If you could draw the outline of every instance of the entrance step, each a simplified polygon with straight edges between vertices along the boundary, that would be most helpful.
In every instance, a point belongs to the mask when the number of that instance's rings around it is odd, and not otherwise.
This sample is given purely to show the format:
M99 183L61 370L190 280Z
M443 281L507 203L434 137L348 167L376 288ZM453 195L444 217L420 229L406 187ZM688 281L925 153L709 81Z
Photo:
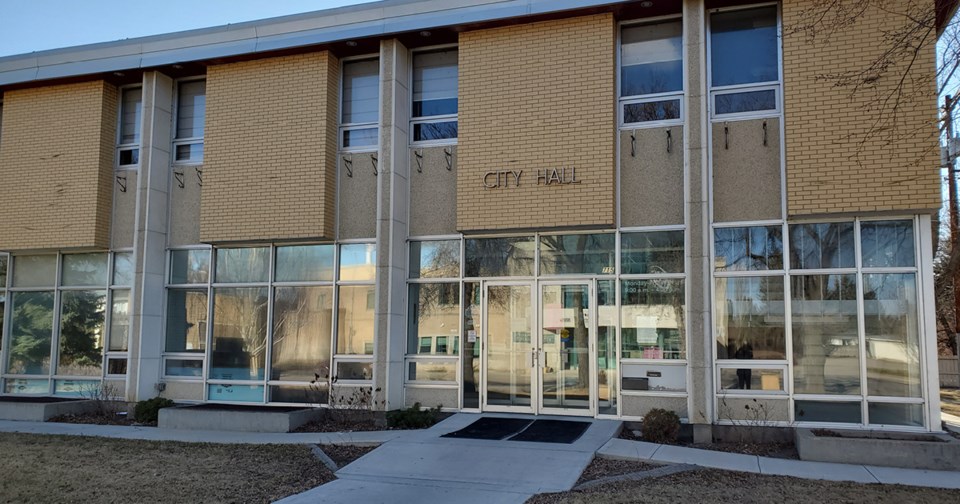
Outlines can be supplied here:
M279 407L202 404L204 405L183 406L159 409L158 427L166 429L283 433L289 432L324 415L324 410L320 408L283 408Z
M80 414L96 410L96 402L91 400L47 397L4 397L0 402L0 420L31 421L45 421L57 416L69 414Z

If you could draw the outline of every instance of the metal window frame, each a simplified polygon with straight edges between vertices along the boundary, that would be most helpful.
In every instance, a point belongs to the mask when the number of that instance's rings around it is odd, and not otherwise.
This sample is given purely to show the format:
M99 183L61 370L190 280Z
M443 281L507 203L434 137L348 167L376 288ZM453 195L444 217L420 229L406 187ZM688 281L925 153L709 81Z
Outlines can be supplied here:
M175 166L183 166L202 165L204 160L203 155L198 159L177 160L176 156L177 152L177 147L187 145L204 145L204 135L192 137L178 138L177 134L179 123L179 108L181 96L181 85L185 83L208 80L206 75L193 76L180 78L174 81L174 92L172 126L172 135L171 163Z

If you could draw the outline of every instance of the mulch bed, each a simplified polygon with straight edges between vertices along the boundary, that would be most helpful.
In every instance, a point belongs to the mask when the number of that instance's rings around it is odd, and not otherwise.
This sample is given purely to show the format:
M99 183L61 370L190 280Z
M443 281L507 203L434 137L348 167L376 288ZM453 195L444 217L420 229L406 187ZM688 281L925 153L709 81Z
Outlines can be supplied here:
M681 440L671 445L693 448L758 456L763 456L777 458L799 460L799 456L793 443L699 443L685 442ZM618 438L635 441L645 441L642 437L635 434L633 430L627 429L623 429Z
M96 413L83 413L81 414L66 414L50 418L47 422L52 422L76 424L109 425L132 426L151 426L156 427L156 423L150 424L136 423L130 415L108 415Z
M325 453L341 468L349 464L377 448L375 447L368 447L341 445L318 445L324 453Z
M661 466L642 462L606 459L602 458L594 458L581 475L576 485L589 481L607 477L642 472L654 469Z
M385 425L378 425L374 419L350 419L325 418L302 425L293 431L297 433L332 432L355 432L391 430Z

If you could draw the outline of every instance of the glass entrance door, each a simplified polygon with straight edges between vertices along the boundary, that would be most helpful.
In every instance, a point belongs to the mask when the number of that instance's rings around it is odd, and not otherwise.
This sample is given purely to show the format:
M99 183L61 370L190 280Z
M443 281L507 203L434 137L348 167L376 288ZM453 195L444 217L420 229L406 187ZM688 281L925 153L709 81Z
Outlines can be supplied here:
M485 283L483 289L483 304L482 343L484 358L483 410L488 411L502 411L572 415L592 415L596 387L592 364L596 339L593 307L595 303L591 281L521 282Z
M555 414L592 414L592 401L591 342L595 340L593 326L592 294L589 283L540 283L540 343L537 359L538 363L540 407L541 412Z
M483 344L485 355L485 393L484 410L494 411L534 412L533 390L534 346L534 314L533 283L491 284L485 285L484 302Z

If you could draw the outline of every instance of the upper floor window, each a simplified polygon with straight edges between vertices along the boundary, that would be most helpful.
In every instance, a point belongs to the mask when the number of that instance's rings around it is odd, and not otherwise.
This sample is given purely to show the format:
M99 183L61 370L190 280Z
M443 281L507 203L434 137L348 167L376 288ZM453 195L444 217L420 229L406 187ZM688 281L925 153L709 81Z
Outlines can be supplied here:
M118 163L120 167L139 165L140 130L142 115L142 88L138 87L124 88L121 93L120 118L118 141Z
M340 146L344 150L367 150L378 146L379 97L379 63L377 59L350 61L343 64Z
M621 63L620 100L621 124L628 124L680 120L682 116L683 81L682 24L680 19L661 23L623 26L621 33L620 59Z
M456 139L458 134L458 50L454 48L435 51L415 53L413 57L413 86L412 133L414 142L429 142Z
M197 163L203 160L203 145L205 114L205 80L191 80L178 83L177 92L177 104L176 127L174 145L176 163Z
M761 113L777 111L780 79L780 66L778 7L774 5L748 9L714 12L710 18L711 94L714 115Z

